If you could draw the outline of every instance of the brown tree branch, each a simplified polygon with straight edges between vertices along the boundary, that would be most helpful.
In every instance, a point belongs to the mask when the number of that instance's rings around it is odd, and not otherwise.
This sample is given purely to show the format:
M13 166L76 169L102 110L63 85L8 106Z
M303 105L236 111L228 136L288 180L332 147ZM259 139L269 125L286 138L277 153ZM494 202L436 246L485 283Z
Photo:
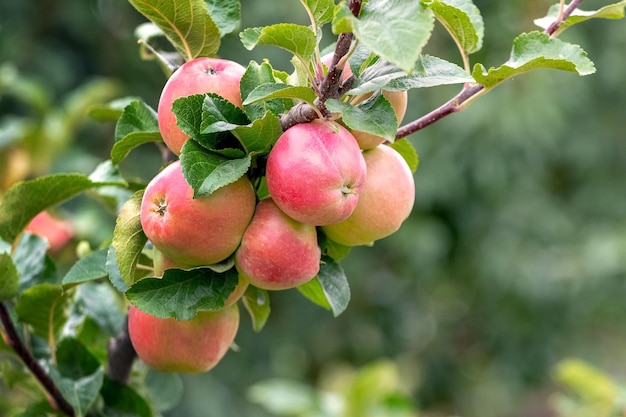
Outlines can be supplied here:
M484 86L478 84L468 85L466 84L461 92L443 105L427 114L399 128L396 135L396 139L400 139L418 131L453 113L457 112L463 109L463 104L484 90ZM584 0L573 0L564 11L562 16L550 25L544 32L552 37L561 25Z
M130 340L128 329L128 316L125 321L117 336L109 340L107 347L108 364L106 374L112 380L123 384L127 383L130 375L133 363L136 357L136 352Z
M48 399L53 408L57 409L69 416L74 416L75 412L73 408L70 404L63 396L54 382L39 363L35 359L23 343L19 336L10 316L8 309L4 303L0 303L0 321L5 331L5 341L16 353L24 364L31 372L40 383L49 395Z

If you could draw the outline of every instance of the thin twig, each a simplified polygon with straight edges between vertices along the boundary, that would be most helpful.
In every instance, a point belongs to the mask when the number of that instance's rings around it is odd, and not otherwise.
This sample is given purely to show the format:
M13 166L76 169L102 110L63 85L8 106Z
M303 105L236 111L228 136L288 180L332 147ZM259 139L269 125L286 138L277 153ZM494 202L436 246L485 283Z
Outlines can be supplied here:
M42 367L35 359L30 352L22 342L10 317L8 309L4 303L0 303L0 321L5 330L6 342L15 352L26 366L40 383L50 396L49 400L54 408L59 410L72 417L76 415L73 408L63 396L54 382Z

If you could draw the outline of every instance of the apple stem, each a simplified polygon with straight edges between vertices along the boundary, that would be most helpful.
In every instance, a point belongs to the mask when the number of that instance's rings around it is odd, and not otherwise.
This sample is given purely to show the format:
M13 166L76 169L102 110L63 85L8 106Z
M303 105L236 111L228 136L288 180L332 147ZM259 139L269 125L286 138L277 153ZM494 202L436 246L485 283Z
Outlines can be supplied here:
M5 332L3 334L6 344L12 348L24 364L47 392L50 395L48 399L52 407L61 411L68 416L75 416L75 411L69 402L64 398L59 389L51 378L22 342L13 323L8 310L4 303L0 303L0 321Z

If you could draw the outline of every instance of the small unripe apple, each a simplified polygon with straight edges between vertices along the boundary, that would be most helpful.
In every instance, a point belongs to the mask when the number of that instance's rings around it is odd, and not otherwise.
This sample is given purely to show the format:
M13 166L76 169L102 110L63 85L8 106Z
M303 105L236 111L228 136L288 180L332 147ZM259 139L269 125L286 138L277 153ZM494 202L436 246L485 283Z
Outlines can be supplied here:
M368 175L356 208L350 217L341 223L323 227L325 234L332 240L343 245L352 246L370 244L377 240L388 236L397 231L403 222L410 214L414 203L415 191L413 175L407 163L398 152L386 145L380 145L375 148L363 152L367 167Z
M192 266L210 265L223 261L237 249L244 232L252 217L256 203L256 195L249 179L245 176L230 184L220 188L210 195L193 199L193 190L186 181L182 173L180 161L175 161L154 177L146 187L141 206L140 219L144 232L153 245L166 256L178 264Z
M162 319L143 312L137 308L131 305L129 310L128 321L130 340L140 359L147 365L157 370L165 372L180 372L195 373L206 372L215 366L224 356L233 342L237 332L239 323L239 311L236 303L229 307L218 311L201 310L192 320L179 321L172 318Z
M169 269L173 269L190 270L195 268L195 267L174 262L157 249L154 249L153 256L154 276L159 278L163 276L164 272ZM244 294L249 284L244 277L239 276L239 280L234 290L224 302L224 307L228 307L238 301Z
M393 91L383 90L382 94L389 102L394 110L398 125L399 125L406 113L408 101L408 95L406 91ZM364 132L355 130L350 130L362 149L371 149L386 141L385 139L379 136ZM354 74L347 62L342 72L342 82L346 80ZM322 56L322 61L326 66L330 66L333 57L333 53ZM355 105L365 100L370 97L373 93L367 93L359 100L354 103Z
M292 288L301 285L315 277L319 271L321 251L317 243L317 234L315 226L300 223L289 217L278 208L270 197L259 202L253 218L244 235L240 246L236 253L235 262L240 275L256 287L269 290L280 290Z
M337 223L347 218L355 208L366 176L365 162L358 146L350 132L336 122L317 119L309 123L298 124L286 130L280 137L270 152L267 162L266 179L269 192L277 206L290 217L302 223L319 226Z
M188 61L174 72L165 85L162 91L158 106L158 123L161 134L166 145L174 154L179 155L183 145L189 137L181 131L177 125L175 116L172 110L173 103L176 99L196 94L216 93L240 108L242 104L240 92L240 81L246 69L239 64L229 60L203 57Z

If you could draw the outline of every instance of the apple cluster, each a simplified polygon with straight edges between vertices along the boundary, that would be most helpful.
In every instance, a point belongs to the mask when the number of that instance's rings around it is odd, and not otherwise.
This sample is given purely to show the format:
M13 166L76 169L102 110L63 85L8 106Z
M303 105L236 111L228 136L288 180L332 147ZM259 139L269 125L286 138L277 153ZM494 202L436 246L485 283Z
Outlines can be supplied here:
M283 290L297 287L313 279L319 273L323 252L319 236L345 246L368 245L395 232L412 211L414 197L414 185L412 173L402 156L379 137L367 133L347 130L339 121L318 119L311 122L297 124L284 131L267 154L263 175L269 196L260 200L256 179L246 175L206 196L197 198L184 176L180 160L171 163L150 181L144 192L140 213L141 227L155 249L154 264L156 277L169 268L188 269L212 265L232 260L240 278L236 287L219 311L200 311L192 320L182 321L154 317L131 305L129 313L129 331L132 343L139 356L147 365L163 371L184 372L204 372L216 365L233 342L239 323L237 301L250 285L265 290ZM175 155L180 155L183 145L189 138L178 126L171 106L176 99L196 94L216 93L241 109L240 82L246 69L235 62L214 58L199 58L183 64L170 78L163 89L158 108L159 129L166 145ZM399 121L406 110L406 92L383 92L394 108ZM352 75L347 66L343 77Z

